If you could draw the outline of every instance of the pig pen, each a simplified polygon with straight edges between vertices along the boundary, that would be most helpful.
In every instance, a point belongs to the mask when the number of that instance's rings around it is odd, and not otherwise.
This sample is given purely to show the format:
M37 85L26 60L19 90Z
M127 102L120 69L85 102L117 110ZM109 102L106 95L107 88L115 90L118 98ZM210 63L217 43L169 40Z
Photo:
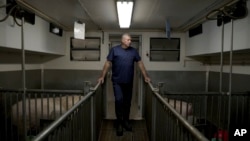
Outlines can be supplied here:
M23 90L0 89L0 136L1 140L6 141L16 141L23 140L24 136L26 138L30 137L35 136L42 130L52 122L63 114L72 107L76 103L83 98L84 94L85 93L81 90L26 90L25 95L26 99L24 105L23 96Z
M227 141L233 140L231 136L232 136L236 128L246 128L250 127L250 120L249 122L250 114L250 97L249 92L233 92L230 96L228 93L210 92L176 92L164 91L161 95L166 98L164 99L169 102L171 106L172 106L195 127L206 137L210 140L218 140ZM186 111L193 111L190 113Z

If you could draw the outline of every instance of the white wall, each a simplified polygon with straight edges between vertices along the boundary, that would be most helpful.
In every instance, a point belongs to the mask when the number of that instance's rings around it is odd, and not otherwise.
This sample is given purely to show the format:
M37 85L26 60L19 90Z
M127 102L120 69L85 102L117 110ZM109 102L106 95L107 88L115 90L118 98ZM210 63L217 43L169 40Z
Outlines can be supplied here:
M190 59L185 57L185 34L183 33L173 33L172 35L173 39L174 37L181 38L181 57L179 62L151 62L149 61L149 57L146 56L146 53L149 52L150 45L150 37L164 37L166 36L164 32L131 32L130 34L134 35L138 35L142 36L142 43L141 56L147 70L180 70L201 71L207 69L200 63L195 61L191 61ZM101 61L70 61L70 39L73 35L73 33L67 33L66 51L66 55L62 57L53 60L44 64L44 68L47 69L70 69L91 70L101 70L106 60L106 57L108 53L109 49L109 35L112 34L116 34L121 35L121 33L117 32L104 32L104 42L101 46ZM86 33L87 38L88 37L101 37L102 39L102 33L100 32L92 32L90 33Z
M203 24L203 33L193 37L189 38L188 35L188 31L186 34L186 39L187 43L186 50L186 55L189 56L203 55L206 54L219 53L221 52L222 36L222 26L218 27L216 21L208 21L204 23ZM250 49L250 15L249 13L247 17L243 19L239 19L234 21L233 40L233 46L234 50L239 50ZM225 23L224 36L224 51L230 51L231 43L231 37L232 25L231 23L227 23L226 25ZM250 66L244 66L236 65L238 66L233 66L233 73L244 74L250 74ZM220 66L218 65L213 65L206 68L211 71L220 72ZM229 73L230 69L230 68L227 63L223 67L223 72ZM247 6L249 10L250 8L250 2L248 1L247 0Z
M49 23L46 21L37 16L35 18L35 24L33 25L26 23L24 25L24 46L25 50L35 52L41 53L45 53L59 55L64 55L65 53L65 47L66 37L64 32L62 37L57 36L49 32ZM2 22L0 22L0 47L3 48L12 49L16 49L21 50L21 27L20 27L14 23L13 18L14 17L10 16L9 17L6 21ZM0 71L8 71L19 70L21 69L21 65L19 64L0 64ZM30 65L26 65L26 69L41 69L40 64L28 64ZM1 10L0 8L0 19L2 19L6 16L5 9L6 8L2 8ZM20 24L20 20L18 20L19 22Z
M243 74L250 75L250 66L243 66L236 65L232 66L232 73L241 74ZM220 72L220 66L218 65L211 65L213 66L209 66L208 69L209 71ZM223 68L223 72L226 73L230 73L230 66L228 65L224 65Z
M55 54L60 55L64 55L65 51L65 33L63 37L61 37L57 36L49 32L49 23L46 21L37 16L35 18L35 24L33 25L26 23L24 25L24 46L26 50L38 52ZM10 17L5 21L0 23L0 32L1 30L0 39L0 47L4 47L17 49L21 49L21 27L20 27L14 23L12 16L8 16ZM0 10L0 16L1 20L6 14L5 13L5 9L3 8L1 9ZM22 21L18 20L20 24L20 22Z
M21 64L0 64L0 72L11 71L20 71L21 69ZM28 70L32 70L41 69L41 65L37 64L28 64L30 65L25 65L25 69Z
M222 26L218 27L216 22L218 21L214 20L212 21L207 21L202 25L203 27L203 33L190 38L188 36L188 32L186 33L187 45L186 54L187 56L200 55L205 54L218 53L221 51L222 43ZM250 15L249 13L247 17L243 19L239 19L234 21L233 40L233 46L234 50L237 50L250 49L250 26L249 28L250 22ZM224 51L230 51L231 43L231 37L232 25L231 23L227 23L226 25L225 23L224 34ZM248 0L247 4L248 10L250 7L250 3Z

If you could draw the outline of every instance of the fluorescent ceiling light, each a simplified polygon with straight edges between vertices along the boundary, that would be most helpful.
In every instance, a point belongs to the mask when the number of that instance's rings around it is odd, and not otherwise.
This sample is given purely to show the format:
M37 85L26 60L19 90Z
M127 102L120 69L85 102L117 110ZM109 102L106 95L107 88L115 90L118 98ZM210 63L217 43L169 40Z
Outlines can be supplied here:
M120 28L129 28L130 26L132 15L133 6L133 2L131 1L117 1L117 6L118 16Z

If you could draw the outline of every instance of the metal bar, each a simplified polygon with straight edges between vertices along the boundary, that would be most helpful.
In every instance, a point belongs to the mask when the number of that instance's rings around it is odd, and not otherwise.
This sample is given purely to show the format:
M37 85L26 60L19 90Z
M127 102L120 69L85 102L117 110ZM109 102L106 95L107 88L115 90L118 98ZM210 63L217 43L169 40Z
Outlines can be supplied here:
M205 88L205 92L208 92L209 90L209 74L210 74L209 70L206 71L206 75Z
M234 21L232 18L231 23L231 40L230 55L230 68L229 83L229 94L231 94L232 90L232 67L233 63L232 65L233 57L233 38L234 30L233 32L234 28Z
M56 101L55 98L56 100L55 94L53 94L53 111L52 115L53 113L53 118L56 119L57 117L57 116L56 113L57 115L56 110L56 103L55 105ZM51 118L51 117L50 116L50 118Z
M23 124L24 126L23 128L23 132L24 138L22 139L26 140L26 132L27 134L26 129L26 79L25 64L25 55L24 40L24 16L22 16L21 32L21 41L22 57L22 79L23 95L23 104L22 102L23 110Z
M38 120L37 118L38 116L37 107L37 93L35 93L35 123L38 123L37 119ZM38 132L38 130L36 130L36 135Z
M60 110L60 117L62 114L62 96L61 93L59 97L61 98L59 98Z
M95 126L95 110L94 112L95 109L94 98L92 95L91 100L91 141L95 141L96 140L95 133L95 129L96 131Z
M27 98L26 101L28 101L28 108L27 108L28 109L28 116L29 118L28 121L30 121L31 120L31 97L30 97L30 94L27 94L27 97L26 97ZM31 127L31 122L29 122L29 125ZM31 132L29 132L30 134ZM27 97L28 97L28 98ZM25 107L26 108L26 107ZM26 112L27 112L27 111Z
M41 71L41 88L43 91L44 87L44 68L42 64Z
M151 125L152 123L151 128L151 141L155 141L156 139L155 140L156 136L155 137L156 132L155 130L156 128L156 109L157 111L156 106L156 98L154 97L152 97L152 121Z
M46 103L47 107L47 114L46 112L47 117L45 118L49 119L50 107L49 95L47 93L47 105ZM43 105L42 104L42 106L43 106Z
M223 75L222 77L223 73L223 63L224 55L223 57L224 49L224 23L222 19L222 29L221 33L222 31L221 40L221 45L220 60L220 72L219 87L219 92L222 92L222 88L223 82L222 83L223 79L222 81ZM223 16L222 17L223 19Z
M97 83L95 87L90 87L90 91L96 91L100 84L101 83Z
M13 140L14 134L14 130L13 126L9 127L11 128L11 140ZM10 101L11 104L13 101L11 96ZM12 126L12 121L10 123ZM7 116L7 113L4 114ZM7 100L6 98L5 100ZM7 112L6 110L5 112ZM7 105L6 104L6 106L7 106ZM13 111L12 110L12 112L13 112ZM11 113L11 115L12 115L12 114ZM5 122L6 122L6 121L5 120ZM7 139L7 138L6 137L6 139Z
M61 94L59 93L70 94L77 94L81 93L82 95L83 91L84 90L51 90L47 89L43 90L39 89L26 89L26 92L29 93L57 93ZM24 91L21 89L1 89L1 91L6 92L17 92L21 93Z
M5 119L3 120L5 120L4 125L5 123L5 132L4 136L6 140L7 138L7 130L8 132L7 127L7 121L6 123L7 119L7 98L5 93L3 98L4 102L3 100L4 104L4 111L5 117L4 115Z
M227 129L229 129L230 123L231 107L231 101L232 85L232 66L233 50L233 37L234 31L233 33L234 27L234 21L232 18L231 23L231 40L230 55L230 68L229 83L229 90L228 95L229 93L228 106L228 120Z
M19 104L15 105L17 106L17 109L16 114L19 119ZM19 98L18 97L18 92L16 95L16 100L18 103ZM20 122L19 124L20 120L18 120L17 124L20 125ZM21 137L18 136L18 140L21 140L19 138ZM18 134L21 134L19 132L18 130Z
M41 118L44 118L43 114L44 115L43 111L45 110L45 108L44 110L42 104L43 106L43 99L44 101L43 95L42 93L41 98Z

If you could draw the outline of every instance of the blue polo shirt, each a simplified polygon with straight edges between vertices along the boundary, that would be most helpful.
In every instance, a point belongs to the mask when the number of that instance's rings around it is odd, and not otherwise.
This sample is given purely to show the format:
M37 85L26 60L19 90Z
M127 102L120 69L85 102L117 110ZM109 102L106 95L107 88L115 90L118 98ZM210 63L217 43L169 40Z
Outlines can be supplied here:
M137 62L141 60L141 58L138 53L136 49L132 47L128 47L127 49L122 48L121 44L112 48L111 49L107 57L107 60L112 62L112 81L118 83L131 83L133 82L134 70L134 62Z

